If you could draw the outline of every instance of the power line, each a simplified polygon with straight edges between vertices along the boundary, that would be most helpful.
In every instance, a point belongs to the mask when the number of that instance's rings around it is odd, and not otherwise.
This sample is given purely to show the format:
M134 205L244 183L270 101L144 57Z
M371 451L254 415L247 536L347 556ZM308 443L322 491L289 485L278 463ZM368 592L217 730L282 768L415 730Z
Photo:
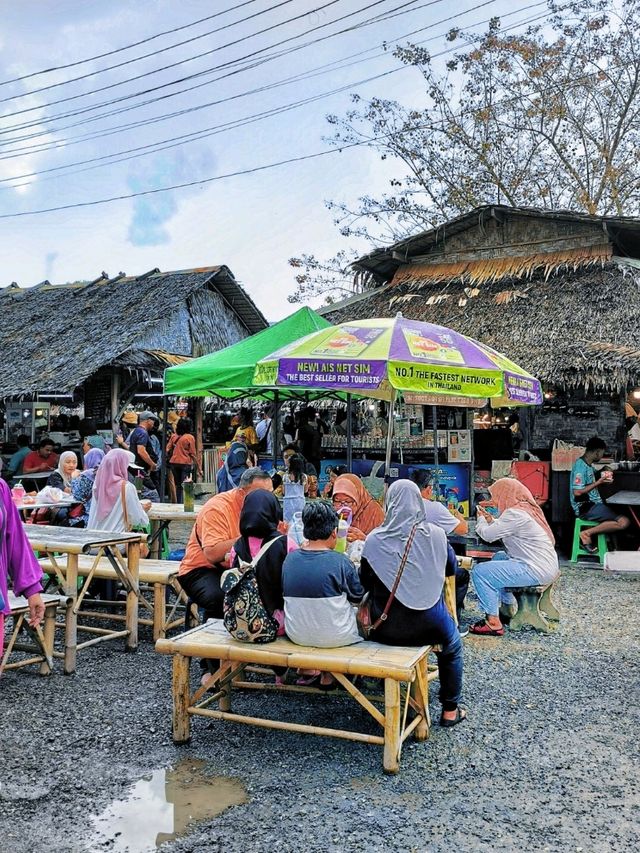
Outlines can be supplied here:
M335 5L343 0L328 0L328 2L309 11L292 17L241 37L225 44L149 71L95 89L42 104L25 108L4 114L4 119L47 108L63 103L91 96L142 79L205 57L269 32ZM206 72L200 72L169 83L100 103L79 111L76 114L96 109L152 91L200 76ZM377 0L370 4L333 21L322 24L308 31L309 32L323 28L346 18L351 17L387 1L388 0ZM293 0L284 0L266 11L270 11ZM51 118L62 117L68 117L64 114L59 114ZM290 37L289 41L301 37L297 35ZM4 98L1 103L14 98ZM406 6L418 1L411 0ZM27 92L23 95L30 95L34 92ZM231 24L219 29L227 29ZM7 128L12 129L15 125Z
M246 17L190 38L142 55L72 78L20 93L0 99L0 103L19 99L97 76L99 74L120 68L165 52L194 42L244 23L295 1L293 0L281 0L281 2ZM84 97L131 81L127 79L106 87L89 92L82 93L45 104L40 107L33 107L11 114L14 115ZM170 68L196 59L207 54L199 54L165 67ZM131 78L132 81L166 69L161 69ZM227 12L221 12L212 17L216 17Z
M269 46L255 51L207 70L145 90L65 114L59 114L7 127L3 132L39 127L56 119L78 116L102 107L116 104L128 99L163 89L189 80L208 75L218 70L232 66L315 31L355 15L386 0L376 0L376 2L357 11L311 29L305 32L288 38ZM246 68L239 68L208 81L132 105L114 110L73 123L40 131L35 133L9 139L2 145L8 145L40 137L50 133L75 127L133 110L152 103L174 97L247 70ZM278 54L267 56L250 67L287 55L343 34L406 13L396 11L414 4L418 0L410 0L392 10L341 30L310 41L304 44L292 47ZM416 9L424 8L443 2L443 0L430 0Z
M221 124L123 150L75 162L1 179L0 184L11 184L13 188L27 186L31 182L15 185L15 181L97 163L93 168L112 164L103 162L118 157L114 162L120 162L175 147L179 144L195 141L266 118L303 106L379 78L375 76L354 82L295 102ZM260 93L322 75L334 70L342 70L365 61L370 61L389 55L385 50L363 60L354 58L376 50L376 46L322 65L303 73L242 93L242 96ZM486 0L475 6L426 26L397 37L396 41L456 19L492 3L496 0ZM544 0L521 7L502 17L509 17L523 10L547 5ZM17 158L25 155L16 153L0 155L0 161ZM438 40L447 33L441 33L417 44ZM515 23L513 28L531 22L531 17ZM487 23L490 18L467 25L476 26ZM241 96L237 95L222 99L216 103L221 103ZM91 169L79 169L66 174L77 174ZM392 71L404 70L407 66L400 66ZM101 133L92 138L103 138ZM64 177L56 174L53 178ZM437 53L434 58L444 54Z
M29 73L0 82L0 86L8 85L38 76L64 70L114 55L150 42L166 35L170 35L200 24L257 2L257 0L245 0L245 1L227 9L180 26L169 29L121 47L96 55L72 62Z
M0 220L39 215L73 209L104 205L112 202L151 195L208 184L233 177L255 174L285 165L315 159L365 145L393 137L403 136L418 130L437 130L442 128L432 123L412 126L402 131L394 131L386 134L382 134L362 140L343 144L306 155L301 155L246 169L171 185L83 202L79 202L28 211L0 214ZM527 95L520 95L512 98L503 99L498 105L521 100ZM598 74L595 72L571 83L576 86L579 82L586 82ZM475 111L475 107L455 114L459 117ZM388 76L392 71L380 76Z
M25 154L34 154L46 152L55 149L61 144L65 146L79 144L85 141L91 141L104 138L121 132L125 130L132 129L166 120L197 111L231 100L235 100L246 95L254 94L292 82L307 79L313 76L318 76L318 69L314 69L311 73L296 75L260 88L225 98L190 107L157 117L143 120L139 122L122 125L94 134L88 134L70 138L45 145L29 146L12 150L8 153L0 156L0 160L14 159ZM211 135L215 135L222 129L233 129L238 122L245 123L250 123L251 116L245 118L199 131L193 133L158 141L144 146L120 152L116 152L111 156L117 156L145 148L151 148L166 142L170 143L182 139L211 131ZM423 31L439 24L447 22L482 7L488 3L482 3L463 11L457 15L446 18L427 26L398 37L402 39ZM347 85L315 97L313 100L332 95L354 86L362 85L385 76L387 72L382 75L375 75L364 80L354 81ZM525 19L517 22L510 27L503 30L507 31L547 16L542 15ZM434 59L455 51L458 47L454 47L448 50L435 54ZM259 118L271 116L272 110L257 114ZM527 6L531 9L537 6L546 5L543 0L541 2ZM508 17L521 11L525 6L503 16ZM399 66L390 73L395 73L406 68L406 66ZM15 176L4 180L14 181L26 176ZM421 44L442 37L438 36L417 43ZM344 63L345 58L326 65L330 67L338 62ZM304 105L310 101L306 99L293 105ZM480 21L469 25L476 26L488 21ZM276 108L274 114L281 112L284 108ZM353 64L360 64L351 62L341 67L348 67ZM105 158L91 158L96 160L105 159L110 156L105 154ZM56 171L65 168L65 166L55 167ZM90 161L82 161L79 165L84 165ZM360 53L370 52L374 47ZM66 168L71 168L74 164L69 164ZM382 53L373 58L386 55ZM489 4L494 0L488 0ZM320 66L321 70L326 66Z

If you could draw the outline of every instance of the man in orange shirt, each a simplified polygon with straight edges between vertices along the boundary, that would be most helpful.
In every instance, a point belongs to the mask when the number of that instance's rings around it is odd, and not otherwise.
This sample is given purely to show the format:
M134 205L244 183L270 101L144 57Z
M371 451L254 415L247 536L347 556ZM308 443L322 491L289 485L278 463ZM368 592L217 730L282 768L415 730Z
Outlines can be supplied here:
M231 548L240 536L239 524L241 511L247 494L256 489L274 490L268 473L260 468L254 467L246 470L242 475L239 487L216 495L209 499L198 515L186 547L185 556L180 565L179 574L180 584L190 597L205 610L205 618L222 618L223 612L222 608L224 595L220 587L220 577L227 567L226 557Z

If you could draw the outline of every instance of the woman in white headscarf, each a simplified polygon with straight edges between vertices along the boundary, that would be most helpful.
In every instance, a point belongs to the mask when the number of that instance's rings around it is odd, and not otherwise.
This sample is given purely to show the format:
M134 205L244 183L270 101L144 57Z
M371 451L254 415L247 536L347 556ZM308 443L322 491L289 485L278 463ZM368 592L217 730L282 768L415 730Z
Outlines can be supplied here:
M442 727L452 727L466 718L466 712L459 707L463 667L462 644L457 627L444 602L443 589L447 563L456 559L443 531L426 521L423 502L418 485L408 480L399 480L391 485L386 496L384 523L367 536L363 550L361 566L361 582L370 595L372 622L376 620L385 610L412 532L413 538L407 552L406 564L386 619L372 634L371 639L381 643L406 646L440 645L442 650L438 655L440 698L443 708L440 723Z
M79 476L81 472L78 469L78 460L76 454L72 451L65 451L60 455L57 468L51 474L47 481L48 486L59 488L69 494L71 494L71 486L72 480Z

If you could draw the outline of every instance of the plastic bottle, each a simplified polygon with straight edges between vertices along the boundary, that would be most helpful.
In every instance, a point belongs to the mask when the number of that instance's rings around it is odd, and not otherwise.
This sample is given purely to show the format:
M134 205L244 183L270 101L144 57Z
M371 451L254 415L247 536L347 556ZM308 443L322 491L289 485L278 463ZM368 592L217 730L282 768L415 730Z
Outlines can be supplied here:
M344 519L340 519L338 524L336 544L334 550L339 553L346 553L347 537L349 526L348 522Z
M184 512L193 512L194 508L194 484L191 479L186 479L182 484L183 492Z
M14 485L11 491L12 501L17 505L22 503L26 494L26 490L20 480L19 482Z

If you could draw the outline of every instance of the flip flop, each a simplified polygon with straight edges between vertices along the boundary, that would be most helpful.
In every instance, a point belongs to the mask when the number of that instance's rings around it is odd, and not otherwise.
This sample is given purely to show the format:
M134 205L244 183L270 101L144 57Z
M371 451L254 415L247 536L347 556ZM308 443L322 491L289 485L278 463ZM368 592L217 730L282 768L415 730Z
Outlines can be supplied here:
M441 714L440 722L440 726L445 728L449 728L457 725L467 719L467 715L466 710L462 709L459 706L456 710L456 717L450 720L446 719Z
M505 633L504 627L497 629L490 626L486 620L482 620L471 625L469 630L471 634L483 636L495 636L502 637Z

